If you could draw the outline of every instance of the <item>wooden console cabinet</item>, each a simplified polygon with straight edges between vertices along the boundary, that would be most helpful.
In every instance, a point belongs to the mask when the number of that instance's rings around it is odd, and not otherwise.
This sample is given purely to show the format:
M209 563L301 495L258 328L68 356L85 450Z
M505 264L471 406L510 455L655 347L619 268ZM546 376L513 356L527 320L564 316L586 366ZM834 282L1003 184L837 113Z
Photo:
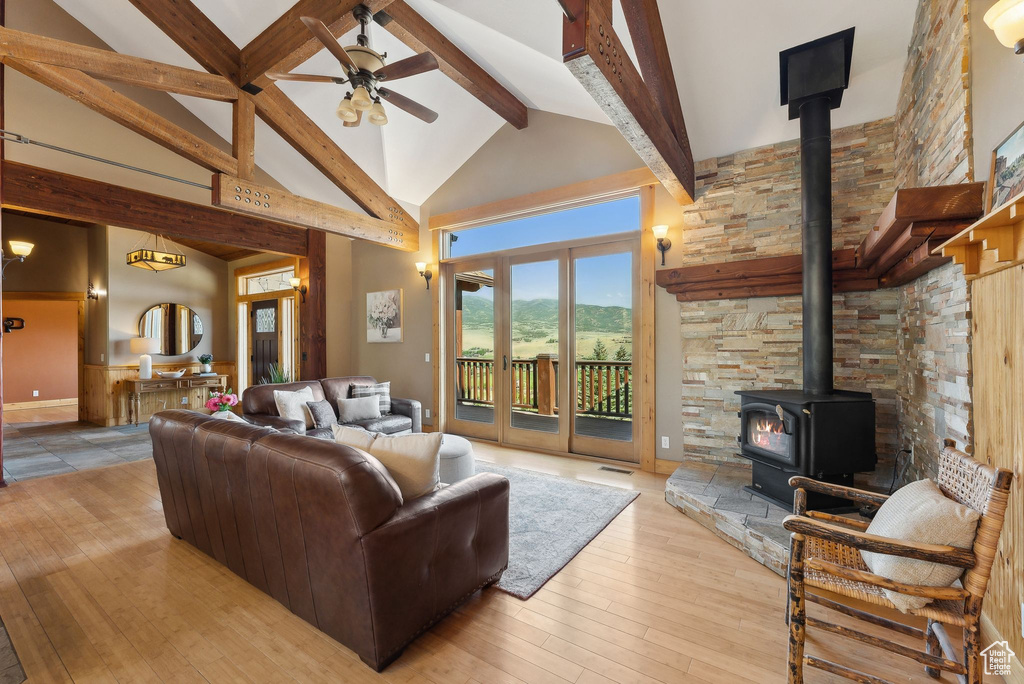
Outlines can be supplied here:
M130 379L125 381L128 398L128 423L138 425L141 411L142 394L159 392L168 393L173 392L178 394L187 393L192 390L207 388L215 388L226 389L228 376L220 374L215 376L185 376L176 379L155 377L151 379Z

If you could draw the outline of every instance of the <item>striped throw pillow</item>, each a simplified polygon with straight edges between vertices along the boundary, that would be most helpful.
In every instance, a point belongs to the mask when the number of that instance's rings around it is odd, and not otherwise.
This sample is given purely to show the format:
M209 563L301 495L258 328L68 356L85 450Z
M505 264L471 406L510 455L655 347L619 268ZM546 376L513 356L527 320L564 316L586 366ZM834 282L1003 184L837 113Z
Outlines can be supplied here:
M371 396L378 396L380 411L381 415L387 415L391 413L391 404L390 381L368 385L352 385L350 392L351 398L355 398Z

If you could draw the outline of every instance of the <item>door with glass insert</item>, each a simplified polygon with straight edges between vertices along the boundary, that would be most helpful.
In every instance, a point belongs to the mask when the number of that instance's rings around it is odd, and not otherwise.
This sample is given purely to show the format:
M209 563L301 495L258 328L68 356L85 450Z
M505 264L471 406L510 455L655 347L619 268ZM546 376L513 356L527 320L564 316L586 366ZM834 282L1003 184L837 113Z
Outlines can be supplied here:
M497 441L500 418L499 401L502 378L496 359L497 342L496 283L497 260L483 259L449 266L448 289L448 319L446 325L449 362L446 369L450 376L447 380L447 414L449 418L448 432Z
M639 328L636 303L638 296L635 274L638 267L638 254L634 244L612 243L604 245L573 249L570 256L572 338L573 362L571 372L572 393L575 400L571 406L571 449L573 453L635 461L639 460L635 446L637 434L634 351L637 347L634 332Z
M562 451L568 450L569 413L566 409L567 379L561 367L567 348L566 264L567 250L557 250L546 254L515 259L504 259L506 276L503 318L507 323L502 333L503 348L500 360L504 380L503 441L510 444Z

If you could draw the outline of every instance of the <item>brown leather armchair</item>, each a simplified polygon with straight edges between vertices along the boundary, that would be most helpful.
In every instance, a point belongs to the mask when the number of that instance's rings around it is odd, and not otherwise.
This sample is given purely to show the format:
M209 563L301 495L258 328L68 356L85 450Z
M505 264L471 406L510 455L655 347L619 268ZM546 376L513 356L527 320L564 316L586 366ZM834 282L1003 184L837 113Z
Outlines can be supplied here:
M298 433L333 441L333 431L329 429L307 429L301 421L284 419L279 415L274 397L273 390L295 391L310 386L315 400L328 400L337 414L337 399L349 398L352 385L372 385L377 381L371 376L349 376L280 384L255 385L246 389L241 397L244 418L254 424L271 427L280 430L291 430ZM391 435L422 432L421 401L392 397L391 402L392 409L391 414L353 424L351 426Z
M196 546L315 626L357 653L365 663L379 672L401 654L405 646L476 591L497 581L508 564L508 480L486 472L405 503L396 484L380 462L362 451L324 440L311 440L243 423L218 420L190 411L174 410L157 413L150 422L158 482L168 530L175 536Z

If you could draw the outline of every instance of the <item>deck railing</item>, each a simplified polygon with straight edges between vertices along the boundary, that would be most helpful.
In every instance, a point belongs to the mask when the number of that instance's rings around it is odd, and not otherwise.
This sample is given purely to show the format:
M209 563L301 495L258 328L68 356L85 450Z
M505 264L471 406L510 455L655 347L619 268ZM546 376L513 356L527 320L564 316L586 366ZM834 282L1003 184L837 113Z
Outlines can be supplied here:
M577 361L576 366L576 412L585 414L621 418L631 418L633 406L632 387L632 363L628 361ZM550 355L541 355L533 359L512 359L510 366L511 395L513 408L537 412L543 415L555 415L558 410L557 389L559 360ZM457 402L465 404L494 405L494 360L489 358L457 357L456 362Z

